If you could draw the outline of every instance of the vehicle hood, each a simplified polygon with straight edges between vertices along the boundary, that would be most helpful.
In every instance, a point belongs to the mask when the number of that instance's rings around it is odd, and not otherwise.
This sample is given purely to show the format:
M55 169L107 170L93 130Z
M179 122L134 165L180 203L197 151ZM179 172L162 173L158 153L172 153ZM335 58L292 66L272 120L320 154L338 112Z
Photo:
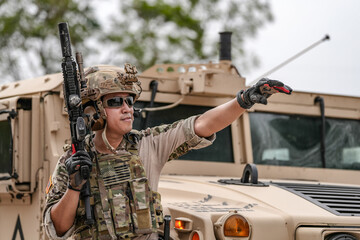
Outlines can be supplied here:
M360 221L360 215L350 216L352 214L342 215L328 207L315 202L310 198L304 195L302 196L291 191L282 186L276 185L274 181L266 180L260 181L266 184L254 185L242 185L226 184L218 182L219 179L226 179L226 177L180 176L164 175L160 178L159 191L162 196L162 202L165 207L172 208L185 212L195 212L199 215L219 216L231 211L236 211L252 221L267 221L277 219L282 222L296 226L303 225L329 225L358 224ZM288 184L286 183L299 184L319 185L320 183L293 181L289 182L280 181L277 183ZM360 193L358 196L360 200Z

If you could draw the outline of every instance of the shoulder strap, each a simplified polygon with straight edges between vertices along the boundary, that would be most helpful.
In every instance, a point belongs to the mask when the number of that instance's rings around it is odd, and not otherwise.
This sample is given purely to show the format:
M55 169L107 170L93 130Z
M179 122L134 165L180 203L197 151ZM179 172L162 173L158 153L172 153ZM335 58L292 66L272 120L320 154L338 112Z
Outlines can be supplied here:
M100 173L100 169L97 158L96 156L96 164L98 175L98 181L99 191L101 198L101 203L103 211L105 221L109 234L110 235L112 240L116 240L117 238L115 234L115 231L112 218L111 209L108 202L108 197L104 182L102 177Z
M85 142L91 153L92 152L94 156L94 158L96 163L98 184L100 197L101 197L101 203L103 211L105 221L109 234L110 235L112 240L116 240L117 238L115 234L114 224L113 226L111 211L110 207L108 203L108 198L104 182L102 177L100 173L100 167L98 162L98 158L97 158L95 146L91 140L90 135L88 135Z
M124 139L126 140L126 147L127 151L131 152L133 154L138 155L138 147L139 139L140 139L139 132L137 130L133 130L128 133L124 135Z
M136 130L131 130L130 132L124 135L124 137L129 143L134 144L132 145L138 144L138 143L140 139L140 132Z

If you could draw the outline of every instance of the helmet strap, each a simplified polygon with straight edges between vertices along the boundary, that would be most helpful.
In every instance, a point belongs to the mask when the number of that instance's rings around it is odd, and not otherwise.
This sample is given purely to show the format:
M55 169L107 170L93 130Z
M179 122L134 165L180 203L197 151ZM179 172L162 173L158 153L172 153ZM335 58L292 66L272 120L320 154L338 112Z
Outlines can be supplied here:
M117 153L115 148L112 146L111 145L107 139L106 134L107 127L107 123L105 123L105 127L102 133L102 139L105 144L107 149L113 153L115 154Z
M98 109L100 115L105 121L107 117L106 112L103 106L102 100L101 99L97 99L99 100L96 100L96 105Z

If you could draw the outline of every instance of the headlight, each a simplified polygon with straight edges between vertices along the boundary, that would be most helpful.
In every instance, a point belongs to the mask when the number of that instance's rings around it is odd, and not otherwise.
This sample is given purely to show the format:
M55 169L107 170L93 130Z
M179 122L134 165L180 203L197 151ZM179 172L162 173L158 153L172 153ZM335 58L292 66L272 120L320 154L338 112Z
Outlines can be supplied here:
M337 234L332 234L326 237L325 240L357 240L357 238L352 235L344 233L335 233Z
M219 239L225 239L229 237L249 237L250 235L250 227L248 222L244 217L240 215L236 212L231 212L219 218L215 224L215 230L216 234Z

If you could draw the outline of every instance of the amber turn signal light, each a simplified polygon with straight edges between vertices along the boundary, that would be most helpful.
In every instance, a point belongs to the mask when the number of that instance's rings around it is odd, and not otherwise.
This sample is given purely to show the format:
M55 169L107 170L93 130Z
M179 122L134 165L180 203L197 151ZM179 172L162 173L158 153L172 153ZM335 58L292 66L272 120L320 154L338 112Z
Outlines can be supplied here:
M251 235L251 226L245 217L240 214L236 211L230 211L230 212L222 216L215 222L214 227L216 238L217 239L221 240L230 239L236 239L240 238L245 240L245 239L249 240L249 239Z
M177 217L179 218L175 218L175 227L174 225L175 230L179 231L180 232L188 232L192 231L193 225L193 221L191 219L183 217Z
M185 229L185 223L186 225L185 221L179 220L175 220L175 228L177 229L181 229L181 230Z
M224 226L224 236L229 237L248 237L250 231L248 221L247 223L246 219L239 215L232 215L225 221Z

